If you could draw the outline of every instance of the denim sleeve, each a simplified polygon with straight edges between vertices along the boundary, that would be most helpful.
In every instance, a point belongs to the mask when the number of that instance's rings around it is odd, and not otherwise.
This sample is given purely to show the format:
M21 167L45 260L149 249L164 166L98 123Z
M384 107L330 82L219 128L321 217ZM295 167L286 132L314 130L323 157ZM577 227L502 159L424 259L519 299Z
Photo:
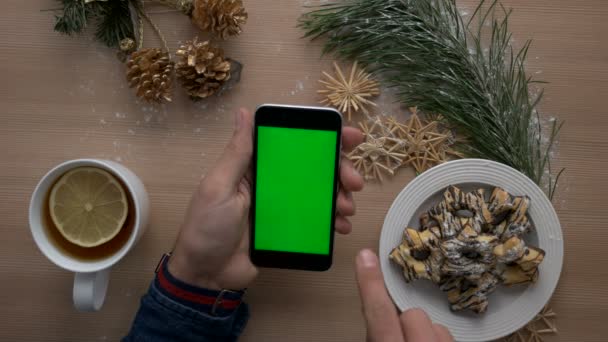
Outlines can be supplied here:
M210 341L219 342L236 341L243 330L249 317L249 311L247 305L241 301L242 292L232 292L222 296L221 305L217 305L216 299L221 292L195 287L184 283L173 277L168 271L164 262L147 293L141 300L140 306L128 335L124 338L122 342L143 341L149 342L188 341L206 342Z

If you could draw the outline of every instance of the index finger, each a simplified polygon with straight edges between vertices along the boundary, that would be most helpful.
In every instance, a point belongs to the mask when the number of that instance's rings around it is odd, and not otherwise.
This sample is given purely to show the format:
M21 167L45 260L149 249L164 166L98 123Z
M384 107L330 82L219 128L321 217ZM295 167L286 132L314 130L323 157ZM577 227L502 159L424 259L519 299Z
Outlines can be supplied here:
M350 151L363 142L364 138L363 133L359 129L352 127L342 127L342 149L346 152Z
M365 249L360 251L356 259L356 276L365 318L367 325L368 341L394 341L403 342L404 340L396 310L389 296L385 287L377 256L370 249Z

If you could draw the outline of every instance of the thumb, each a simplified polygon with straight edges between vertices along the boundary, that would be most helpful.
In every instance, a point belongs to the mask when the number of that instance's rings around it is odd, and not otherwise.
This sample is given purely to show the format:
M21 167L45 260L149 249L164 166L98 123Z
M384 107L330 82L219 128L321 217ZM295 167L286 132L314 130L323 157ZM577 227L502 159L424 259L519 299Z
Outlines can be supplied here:
M235 115L235 128L234 133L230 141L226 147L219 161L209 175L213 182L220 188L228 187L233 188L237 187L241 180L247 172L251 162L252 154L253 116L246 108L240 108Z

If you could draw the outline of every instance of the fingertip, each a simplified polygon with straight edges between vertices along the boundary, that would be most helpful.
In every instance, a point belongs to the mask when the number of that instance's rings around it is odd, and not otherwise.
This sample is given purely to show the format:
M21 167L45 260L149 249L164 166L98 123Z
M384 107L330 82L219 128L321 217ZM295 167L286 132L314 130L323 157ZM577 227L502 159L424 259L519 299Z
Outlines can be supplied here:
M366 268L370 268L377 267L378 265L378 258L376 254L370 249L365 248L365 249L360 250L356 258L356 262L357 264Z
M351 191L357 192L362 190L364 186L364 180L360 173L353 166L350 171L351 171L352 177L351 187Z
M344 234L344 235L349 234L352 230L352 225L350 221L344 217L342 216L336 216L335 223L335 229L337 233Z
M338 194L337 202L336 204L340 215L346 217L355 215L356 211L356 207L351 193L347 191L341 190Z
M402 313L402 317L407 320L422 321L430 321L430 319L428 315L425 311L420 308L414 308L406 310Z
M362 132L358 129L354 127L349 127L347 126L342 128L342 146L345 151L350 151L360 144L364 141L364 136Z
M363 177L360 174L355 168L351 161L344 157L341 161L340 172L340 176L341 182L344 188L349 191L360 191L363 189L364 183Z
M242 114L247 116L251 116L251 111L245 107L240 107L239 110Z
M441 342L452 342L453 338L451 334L448 329L444 326L440 324L433 324L433 331L434 331L438 341Z
M242 130L250 130L250 128L253 124L252 114L251 113L248 109L244 107L240 107L236 112L235 125L235 132L238 132Z

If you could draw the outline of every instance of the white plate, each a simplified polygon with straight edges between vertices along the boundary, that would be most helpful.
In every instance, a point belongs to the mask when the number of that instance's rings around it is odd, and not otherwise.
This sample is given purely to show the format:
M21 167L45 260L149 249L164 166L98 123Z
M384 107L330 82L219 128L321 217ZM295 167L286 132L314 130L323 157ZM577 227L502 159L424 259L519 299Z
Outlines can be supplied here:
M563 263L563 241L559 220L549 200L538 186L526 176L512 168L496 162L478 159L463 159L446 163L433 168L418 176L404 188L394 201L385 219L381 233L379 253L385 282L391 297L401 311L416 307L424 309L434 322L443 324L449 329L457 341L489 341L503 337L514 332L530 321L548 302L558 282ZM542 248L546 253L544 260L539 267L539 277L537 283L527 286L501 287L490 296L488 311L481 315L451 312L444 292L440 291L437 286L425 280L419 280L409 284L405 282L400 268L388 259L389 252L400 243L403 231L406 226L419 227L418 218L420 213L427 210L438 201L444 189L450 185L456 185L467 191L480 186L491 188L498 185L514 195L528 195L531 200L529 215L536 229L525 237L525 241Z

